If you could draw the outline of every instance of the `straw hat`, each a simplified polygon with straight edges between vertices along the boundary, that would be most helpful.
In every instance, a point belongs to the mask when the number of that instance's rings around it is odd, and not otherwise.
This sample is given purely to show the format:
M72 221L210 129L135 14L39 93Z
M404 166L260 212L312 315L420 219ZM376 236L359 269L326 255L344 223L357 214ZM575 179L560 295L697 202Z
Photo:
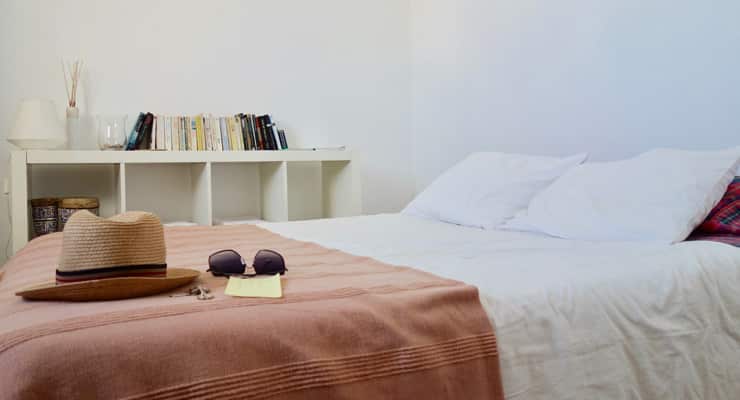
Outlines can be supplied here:
M145 296L169 290L188 283L199 275L198 270L167 268L163 227L157 215L145 212L127 212L107 219L98 217L83 209L73 214L67 222L63 236L62 253L56 273L56 282L39 285L15 293L27 299L81 301L108 300Z

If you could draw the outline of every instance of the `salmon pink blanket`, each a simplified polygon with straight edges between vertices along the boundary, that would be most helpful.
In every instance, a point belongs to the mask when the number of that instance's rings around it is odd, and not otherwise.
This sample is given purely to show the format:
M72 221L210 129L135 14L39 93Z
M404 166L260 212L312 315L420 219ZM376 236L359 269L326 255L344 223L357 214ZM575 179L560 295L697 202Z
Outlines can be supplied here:
M394 398L503 399L495 334L480 304L477 288L406 267L399 267L286 238L254 226L167 228L168 266L205 270L208 254L229 247L241 253L249 263L258 249L269 248L283 253L289 270L283 280L284 299L231 298L222 294L227 281L202 273L199 283L209 286L217 298L202 302L193 297L171 297L167 294L119 301L82 303L30 302L13 295L24 286L53 280L63 234L54 234L35 239L6 264L0 288L0 399L62 399L113 398L146 399L377 399Z

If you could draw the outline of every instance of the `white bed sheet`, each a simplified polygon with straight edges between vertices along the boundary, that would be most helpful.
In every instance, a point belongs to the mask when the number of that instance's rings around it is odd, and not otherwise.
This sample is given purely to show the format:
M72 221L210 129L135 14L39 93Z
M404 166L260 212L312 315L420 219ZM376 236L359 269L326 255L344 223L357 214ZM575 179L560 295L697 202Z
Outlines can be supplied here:
M260 225L285 236L400 265L406 265L475 285L479 288L482 302L496 329L499 342L504 389L509 399L740 399L740 250L725 244L705 242L690 242L674 245L578 242L525 233L474 229L397 214L382 215L286 223L269 223Z

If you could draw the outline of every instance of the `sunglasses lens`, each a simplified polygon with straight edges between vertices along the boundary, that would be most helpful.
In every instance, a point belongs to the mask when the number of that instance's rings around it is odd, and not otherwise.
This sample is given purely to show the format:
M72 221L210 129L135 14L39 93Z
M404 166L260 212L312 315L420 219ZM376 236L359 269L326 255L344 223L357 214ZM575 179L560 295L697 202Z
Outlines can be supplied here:
M284 274L287 269L282 255L272 250L260 250L255 256L253 266L256 274Z
M214 275L233 274L241 274L245 272L246 265L242 257L236 252L232 250L223 250L225 251L220 251L213 254L209 257L209 269Z

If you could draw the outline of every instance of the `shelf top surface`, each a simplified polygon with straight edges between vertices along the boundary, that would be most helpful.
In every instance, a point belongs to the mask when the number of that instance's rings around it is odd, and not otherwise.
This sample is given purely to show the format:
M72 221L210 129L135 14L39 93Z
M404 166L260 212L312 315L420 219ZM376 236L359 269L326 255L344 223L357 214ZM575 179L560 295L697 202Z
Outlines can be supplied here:
M128 163L201 163L210 162L214 163L243 162L323 161L352 161L352 154L351 150L290 150L272 151L268 150L254 151L125 151L70 150L18 150L26 153L26 164L105 164Z

